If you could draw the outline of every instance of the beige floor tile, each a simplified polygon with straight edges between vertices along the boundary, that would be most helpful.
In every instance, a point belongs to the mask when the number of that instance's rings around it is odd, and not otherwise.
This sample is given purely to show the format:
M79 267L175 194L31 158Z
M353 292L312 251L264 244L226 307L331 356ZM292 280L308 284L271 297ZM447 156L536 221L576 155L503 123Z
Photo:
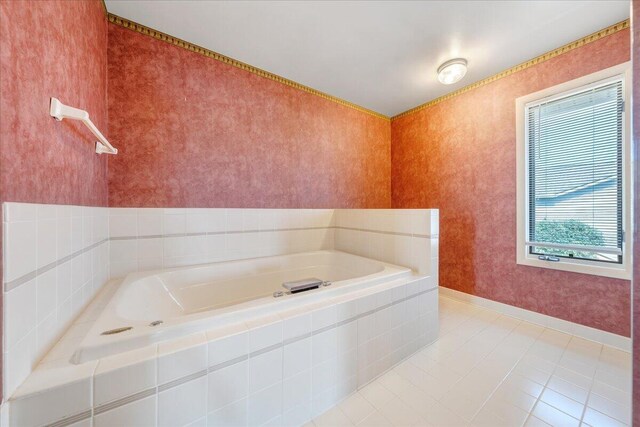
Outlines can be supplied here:
M591 392L607 398L623 406L627 407L631 407L631 393L618 389L607 384L596 380L592 385Z
M358 424L358 427L393 427L393 424L387 419L378 411L376 410L366 418L362 422Z
M540 397L540 401L544 402L577 419L581 419L584 408L585 405L580 403L565 396L551 389L546 388Z
M374 406L370 403L359 393L354 393L338 405L339 407L345 415L349 418L352 423L357 424L361 422L375 411Z
M531 414L525 423L525 427L554 427L549 424L538 418L532 415Z
M476 427L515 427L511 424L510 424L505 420L499 417L495 414L485 408L483 408L476 416L471 423L471 426Z
M611 427L621 427L627 425L604 414L592 408L587 407L583 418L584 422L594 427L604 426Z
M578 386L555 375L553 375L546 386L551 389L580 403L585 404L587 400L589 392L588 389L583 388Z
M455 391L451 391L443 396L441 400L441 404L454 413L468 422L472 421L485 403L487 395L479 396L475 395L471 396Z
M396 397L383 406L379 411L385 418L391 421L394 426L417 426L426 423L418 413Z
M537 400L537 398L530 395L519 389L504 383L496 391L493 396L494 397L499 398L523 410L528 413L532 410Z
M489 411L507 422L509 426L522 426L529 415L529 411L520 408L501 398L494 396L486 403L483 409Z
M390 391L384 387L377 381L373 381L367 385L363 388L359 390L359 393L371 404L376 408L382 407L387 402L394 398L394 394Z
M459 427L468 425L469 423L447 408L440 404L435 404L432 408L430 412L426 418L427 423L432 426L443 427Z
M579 427L580 421L559 410L554 407L549 405L542 401L538 401L533 410L532 415L553 426L562 427Z
M506 316L485 308L442 297L440 303L441 330L438 340L413 355L310 423L305 427L380 426L461 427L470 425L475 427L550 426L621 426L630 423L630 380L631 358L628 353L571 335Z
M316 427L351 427L354 425L339 407L336 406L319 416L314 419L313 421Z
M588 406L602 413L623 423L628 424L630 423L630 411L629 407L624 406L602 396L592 393L589 398L587 406Z

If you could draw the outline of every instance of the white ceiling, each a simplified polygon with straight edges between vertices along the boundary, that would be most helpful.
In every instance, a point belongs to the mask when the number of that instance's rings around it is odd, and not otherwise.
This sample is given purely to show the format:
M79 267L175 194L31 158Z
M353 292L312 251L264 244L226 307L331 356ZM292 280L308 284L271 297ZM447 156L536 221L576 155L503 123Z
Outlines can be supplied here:
M108 11L118 15L386 115L392 116L454 90L484 78L629 17L629 0L581 1L332 1L247 1L105 0ZM456 85L444 86L437 81L436 70L439 64L454 57L465 57L470 65L467 76Z

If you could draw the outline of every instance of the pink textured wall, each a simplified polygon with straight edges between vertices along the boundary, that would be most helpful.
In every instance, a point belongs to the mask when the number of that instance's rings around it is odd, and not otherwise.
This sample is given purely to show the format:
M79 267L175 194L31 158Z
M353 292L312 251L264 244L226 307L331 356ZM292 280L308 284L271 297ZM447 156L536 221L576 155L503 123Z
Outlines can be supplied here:
M78 122L67 121L59 122L49 116L49 97L56 97L66 104L87 110L95 124L107 135L106 72L107 22L101 0L81 1L44 0L40 1L0 1L0 60L2 71L0 78L1 95L0 100L0 201L95 205L107 205L107 158L94 153L95 138Z
M94 123L107 135L106 83L107 23L101 0L67 1L63 0L15 1L1 0L0 8L0 201L92 205L107 205L107 159L96 155L94 151L95 140L89 132L76 122L57 122L49 116L49 98L53 96L70 105L88 110ZM2 292L0 292L0 310L2 306ZM2 266L0 260L0 277L2 277ZM2 315L0 311L0 332Z
M370 208L390 207L390 127L388 121L332 102L118 26L112 23L109 27L108 67L109 90L108 94L110 135L120 154L109 161L109 206L168 207L349 207Z
M640 160L640 33L640 0L633 0L632 5L632 34L633 42L632 46L633 76L634 81L633 88L633 128L635 185L634 198L634 262L633 285L633 397L633 426L640 426Z
M530 68L404 117L392 121L392 206L399 208L439 208L441 224L440 269L440 285L626 336L630 335L630 283L626 281L516 265L516 158L515 99L522 96L629 60L630 32L625 30Z

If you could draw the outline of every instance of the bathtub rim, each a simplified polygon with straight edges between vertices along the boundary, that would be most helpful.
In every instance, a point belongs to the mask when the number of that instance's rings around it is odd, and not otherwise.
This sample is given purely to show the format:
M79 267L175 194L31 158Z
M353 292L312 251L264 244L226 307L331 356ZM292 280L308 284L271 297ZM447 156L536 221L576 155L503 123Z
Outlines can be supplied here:
M85 335L71 359L71 363L78 364L102 359L92 355L102 350L113 355L178 338L186 335L221 327L226 324L251 321L253 319L272 315L286 309L285 305L293 306L293 308L323 306L323 300L389 281L413 275L411 268L400 266L332 249L241 260L229 261L133 273L120 280L109 300L94 323ZM233 265L250 264L258 260L271 259L275 260L309 256L337 255L361 262L374 263L381 266L381 270L370 275L357 277L337 282L328 287L309 291L302 294L286 295L275 300L271 297L263 297L226 307L189 314L169 320L158 329L149 329L149 325L144 321L122 320L115 315L118 296L126 291L126 286L134 284L137 280L156 275L199 269L214 268L220 265ZM125 332L118 336L102 336L100 332L118 327L134 325L134 329ZM121 351L112 351L111 346L123 347ZM187 329L191 332L180 333L180 329ZM141 344L136 345L135 341L146 341ZM107 321L116 323L100 322L106 317ZM215 326L219 322L224 324Z
M196 345L207 345L232 336L251 332L278 322L285 322L306 314L317 313L330 307L349 303L361 299L369 298L369 303L375 307L376 303L371 302L371 297L381 293L390 291L403 288L402 298L411 298L423 293L438 292L438 284L434 276L413 274L406 277L383 283L339 297L325 299L325 304L316 306L313 311L294 309L283 311L279 316L268 316L246 323L231 324L226 327L188 335L137 349L78 364L71 364L67 358L60 358L52 361L42 360L27 378L6 401L9 403L29 398L86 381L92 384L95 377L153 360L155 362L164 355L187 350L195 346L180 344L181 339L199 336L205 340ZM121 279L116 279L108 282L96 297L84 311L83 315L91 309L94 304L99 304L101 299L108 298ZM172 352L161 354L158 346L170 343L177 344ZM50 351L54 351L58 346L68 347L76 345L65 340L66 333ZM82 314L70 327L67 332L82 320ZM367 312L361 312L358 306L357 316ZM394 300L399 299L399 295L393 295ZM161 384L156 383L156 388Z

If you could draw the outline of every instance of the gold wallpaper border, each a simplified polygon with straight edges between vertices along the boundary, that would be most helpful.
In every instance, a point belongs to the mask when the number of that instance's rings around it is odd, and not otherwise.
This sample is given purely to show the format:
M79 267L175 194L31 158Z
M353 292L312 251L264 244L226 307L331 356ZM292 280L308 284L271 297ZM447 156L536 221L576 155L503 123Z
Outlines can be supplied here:
M243 70L305 92L312 94L341 105L385 120L391 120L388 116L382 114L334 96L325 93L277 75L226 56L159 31L118 16L108 12L108 19L110 23L126 28L185 49L192 52L197 53Z
M467 92L518 72L563 54L592 42L596 41L630 27L630 20L628 19L605 28L553 50L522 63L484 79L439 97L391 117L391 121L398 119L417 112L446 100Z
M317 96L355 110L386 120L392 121L420 111L444 101L536 65L583 46L601 39L630 27L630 19L619 22L548 52L481 80L390 117L385 115L293 81L194 44L108 12L104 0L102 2L109 22L137 32L227 64L288 86Z

